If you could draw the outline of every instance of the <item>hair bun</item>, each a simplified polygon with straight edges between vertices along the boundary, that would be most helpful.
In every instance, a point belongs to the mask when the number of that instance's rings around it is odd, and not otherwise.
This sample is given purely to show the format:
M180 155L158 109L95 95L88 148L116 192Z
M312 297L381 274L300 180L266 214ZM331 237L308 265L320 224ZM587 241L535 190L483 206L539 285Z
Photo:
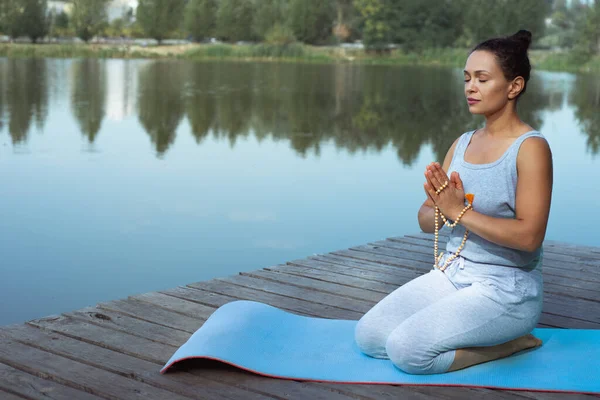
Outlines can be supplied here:
M520 30L509 38L513 40L517 41L523 45L521 46L525 47L525 49L529 48L530 45L532 40L532 33L526 30Z

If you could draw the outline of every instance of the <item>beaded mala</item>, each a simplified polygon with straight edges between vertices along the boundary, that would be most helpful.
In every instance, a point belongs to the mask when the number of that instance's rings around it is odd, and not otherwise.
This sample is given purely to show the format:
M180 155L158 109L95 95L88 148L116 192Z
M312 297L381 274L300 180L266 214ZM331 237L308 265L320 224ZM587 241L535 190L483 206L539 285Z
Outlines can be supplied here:
M461 243L456 252L448 258L442 267L438 267L439 262L445 252L443 252L438 255L438 250L439 228L438 218L440 215L445 225L449 227L455 227L459 222L462 217L467 210L472 209L472 203L474 198L474 194L466 194L465 196L468 202L467 206L461 211L454 223L450 223L446 217L441 213L437 204L435 207L434 221L435 226L434 249L434 267L444 271L451 262L457 257L464 246L468 237L469 231L466 229ZM445 182L440 188L436 190L436 194L438 194L448 186L448 182Z

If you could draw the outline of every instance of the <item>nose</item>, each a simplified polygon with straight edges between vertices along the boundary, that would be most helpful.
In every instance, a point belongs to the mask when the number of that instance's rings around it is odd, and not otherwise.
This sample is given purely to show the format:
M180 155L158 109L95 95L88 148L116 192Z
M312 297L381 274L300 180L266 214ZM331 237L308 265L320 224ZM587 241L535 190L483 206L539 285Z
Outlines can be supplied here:
M467 82L465 82L465 92L468 93L472 93L477 91L477 88L474 82L474 79L471 79Z

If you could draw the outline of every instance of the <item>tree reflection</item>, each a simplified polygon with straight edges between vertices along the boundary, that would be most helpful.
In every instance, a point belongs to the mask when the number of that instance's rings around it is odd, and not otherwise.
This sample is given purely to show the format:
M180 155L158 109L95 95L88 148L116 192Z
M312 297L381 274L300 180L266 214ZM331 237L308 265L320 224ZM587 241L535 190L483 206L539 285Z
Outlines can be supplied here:
M214 127L217 119L215 100L216 88L219 84L215 81L217 74L217 64L210 63L203 68L196 68L194 62L187 64L187 71L188 83L186 87L186 98L185 103L186 113L192 129L192 133L196 140L199 145Z
M569 97L570 102L575 108L575 116L585 135L587 135L587 145L589 150L595 155L600 152L600 76L586 75L582 74L577 76Z
M323 143L327 141L351 153L372 150L378 151L393 145L401 162L406 165L413 164L423 145L431 145L437 161L442 161L452 143L459 135L483 125L483 118L469 113L464 97L461 69L434 67L392 67L380 66L280 64L276 63L187 63L156 61L143 66L139 76L138 109L139 120L150 137L159 155L163 154L174 141L177 128L185 112L190 123L192 134L198 144L207 137L226 138L233 147L238 138L252 134L260 141L269 136L275 141L284 140L299 154L304 156L311 151L318 154ZM544 87L545 77L534 77L518 107L521 118L536 128L542 125L543 110L562 108L564 97L560 87Z
M139 76L138 111L138 119L150 137L158 155L162 156L168 149L175 139L177 129L184 115L184 108L183 93L185 74L184 64L179 62L163 61L156 61L142 67Z
M106 69L105 62L97 59L84 59L78 61L73 64L73 86L71 98L71 106L75 117L77 121L82 134L88 138L89 143L94 143L98 133L100 131L103 119L105 115L106 101Z
M26 142L32 119L35 120L37 129L42 130L47 116L48 98L47 66L45 59L6 59L6 66L7 79L5 100L9 118L8 128L13 144Z

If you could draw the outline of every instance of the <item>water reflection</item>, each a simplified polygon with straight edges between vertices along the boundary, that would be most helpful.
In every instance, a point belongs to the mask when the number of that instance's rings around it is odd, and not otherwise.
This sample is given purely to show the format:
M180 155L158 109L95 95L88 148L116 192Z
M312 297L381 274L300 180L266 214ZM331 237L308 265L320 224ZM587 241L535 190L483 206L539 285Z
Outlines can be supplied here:
M578 75L570 93L570 101L575 108L575 116L583 132L587 137L587 148L592 153L597 155L600 150L600 80L597 76L585 75Z
M3 97L8 115L8 131L14 144L19 144L25 142L31 126L32 120L35 120L36 128L42 131L47 117L48 101L48 85L46 61L42 59L32 59L25 61L14 59L9 59L1 64L3 77L1 87L7 89Z
M84 135L92 145L100 134L104 117L120 120L135 112L142 128L148 134L158 157L166 153L176 140L176 131L186 116L197 145L210 136L228 141L233 148L238 138L253 135L260 141L266 138L276 141L286 140L299 155L318 154L323 143L328 141L350 153L369 150L380 151L388 145L393 146L401 163L411 166L424 144L431 144L437 160L442 160L453 140L462 132L480 126L483 119L472 116L465 105L461 69L422 67L371 67L344 65L321 65L240 63L195 63L163 60L151 62L85 59L71 62L69 78L71 111ZM14 144L26 142L33 120L38 130L42 130L48 114L48 103L58 102L66 89L48 90L56 84L53 80L65 80L59 72L47 73L53 60L33 59L5 59L0 64L0 114ZM568 105L574 107L576 119L587 138L587 149L596 155L600 150L600 76L578 75L570 87L542 72L537 71L519 105L521 117L537 129L543 125L544 112L560 110Z
M140 69L139 76L138 109L138 117L141 124L150 137L158 155L162 155L174 142L177 129L184 115L185 106L183 98L184 76L182 72L184 64L163 61L159 61L145 65Z
M94 142L101 127L106 111L106 70L105 63L90 59L76 61L72 66L72 89L71 102L73 114L78 123L81 133L88 138L89 144Z

